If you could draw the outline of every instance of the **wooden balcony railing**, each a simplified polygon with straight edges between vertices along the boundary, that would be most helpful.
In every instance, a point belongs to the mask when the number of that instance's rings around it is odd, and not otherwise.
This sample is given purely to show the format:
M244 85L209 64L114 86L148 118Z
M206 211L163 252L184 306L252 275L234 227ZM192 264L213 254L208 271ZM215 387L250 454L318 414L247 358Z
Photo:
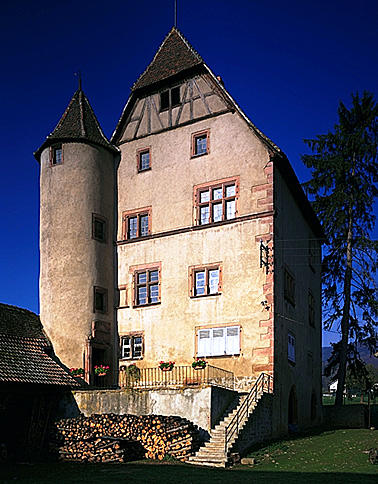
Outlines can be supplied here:
M159 368L140 368L138 377L133 377L121 368L119 374L119 384L121 388L156 388L179 387L192 387L204 385L212 385L234 390L234 374L229 371L209 365L202 369L195 369L190 366L175 366L171 371L164 371Z

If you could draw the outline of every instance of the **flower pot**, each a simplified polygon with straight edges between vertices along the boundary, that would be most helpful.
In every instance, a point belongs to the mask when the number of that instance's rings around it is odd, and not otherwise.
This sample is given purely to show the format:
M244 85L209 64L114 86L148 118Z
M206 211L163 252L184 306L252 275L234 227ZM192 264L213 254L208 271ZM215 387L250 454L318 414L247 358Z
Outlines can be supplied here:
M173 367L168 367L164 368L161 368L162 371L172 371L173 369Z
M106 373L97 373L96 376L105 376L108 374Z
M197 366L192 368L195 370L203 370L207 367L199 366Z

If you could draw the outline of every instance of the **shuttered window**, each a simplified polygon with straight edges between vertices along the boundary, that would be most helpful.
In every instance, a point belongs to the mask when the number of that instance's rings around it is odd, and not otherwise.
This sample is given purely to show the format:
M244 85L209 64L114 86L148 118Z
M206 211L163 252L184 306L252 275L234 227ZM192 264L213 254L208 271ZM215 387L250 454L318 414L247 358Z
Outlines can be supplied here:
M197 341L198 343L197 356L216 356L240 354L240 326L231 326L229 327L211 328L198 330Z

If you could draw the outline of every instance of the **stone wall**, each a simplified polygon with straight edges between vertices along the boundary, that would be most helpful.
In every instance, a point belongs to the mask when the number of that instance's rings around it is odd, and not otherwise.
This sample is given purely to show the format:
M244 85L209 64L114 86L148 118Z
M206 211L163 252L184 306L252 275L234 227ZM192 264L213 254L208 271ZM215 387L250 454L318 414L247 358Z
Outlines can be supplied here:
M203 439L208 438L210 429L221 420L227 407L234 401L238 393L228 390L215 387L176 389L134 390L82 390L72 392L62 403L59 418L76 416L79 410L85 415L115 413L113 414L152 415L179 416L189 420L199 427Z

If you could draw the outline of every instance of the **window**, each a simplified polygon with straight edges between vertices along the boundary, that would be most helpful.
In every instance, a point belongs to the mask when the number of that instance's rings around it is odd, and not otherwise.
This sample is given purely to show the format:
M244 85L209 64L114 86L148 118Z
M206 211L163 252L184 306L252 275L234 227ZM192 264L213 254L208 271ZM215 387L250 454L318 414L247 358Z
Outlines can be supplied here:
M238 179L228 179L209 185L203 185L195 187L195 199L197 219L197 225L203 225L211 223L234 219L237 213L237 209L236 204L238 196Z
M128 240L143 237L150 235L151 231L151 207L146 207L137 211L125 212L123 214L123 233L122 235L124 240Z
M62 163L63 161L63 154L62 145L60 144L58 145L52 146L50 149L50 162L52 166L54 166Z
M96 214L92 214L92 238L101 242L106 242L106 219Z
M161 93L160 96L160 111L164 111L177 106L180 104L180 86L179 86L172 88Z
M221 282L222 270L220 265L208 265L206 266L194 266L190 267L190 295L193 297L212 295L219 294L221 291Z
M103 288L96 286L94 288L94 312L98 312L105 313L107 312L107 290Z
M308 294L308 321L310 325L310 326L315 326L315 300L313 295L311 291L309 291Z
M127 298L128 286L126 285L119 285L118 288L118 308L123 308L128 307L128 300L127 302L128 296Z
M143 334L132 334L121 337L121 359L142 359L143 357L144 342L143 341Z
M152 304L156 304L160 302L160 269L157 267L149 269L144 269L138 270L134 272L134 306L142 306Z
M236 355L240 354L240 326L227 326L223 327L204 329L199 329L197 333L197 356L200 357L213 356Z
M295 306L295 280L291 273L286 269L285 268L284 275L284 298L294 306Z
M288 358L289 362L294 363L296 362L295 340L295 336L291 333L289 331L288 336Z
M209 152L209 130L208 130L192 134L192 141L191 156L193 157L202 155L210 153Z
M140 172L148 170L151 168L151 159L150 150L151 149L148 148L140 150L137 153L137 162L138 172Z

